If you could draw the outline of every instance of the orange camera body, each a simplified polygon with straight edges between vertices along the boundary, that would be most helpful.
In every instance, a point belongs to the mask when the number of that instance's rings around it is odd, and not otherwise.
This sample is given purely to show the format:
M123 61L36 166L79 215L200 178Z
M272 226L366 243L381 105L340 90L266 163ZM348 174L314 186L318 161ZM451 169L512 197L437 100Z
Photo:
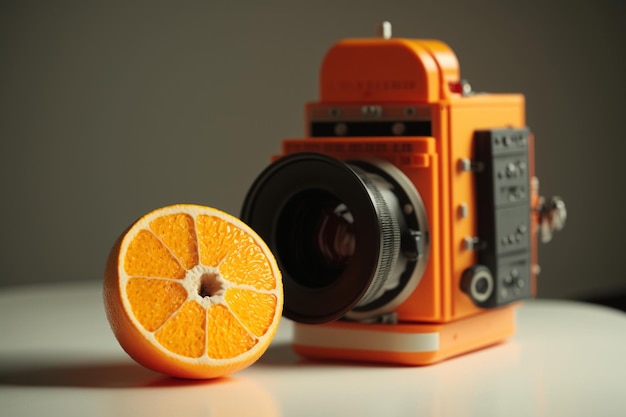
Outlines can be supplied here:
M537 216L537 189L534 177L533 138L525 123L525 104L523 95L472 93L461 79L458 61L453 51L441 41L391 38L346 39L337 43L327 52L321 68L319 101L306 104L307 138L283 140L281 154L274 159L302 153L322 154L341 161L360 160L381 160L397 168L420 194L427 223L420 235L419 251L423 267L417 284L398 296L392 309L360 319L358 315L322 324L295 323L294 350L306 357L426 365L503 341L515 332L515 308L519 301L535 294ZM289 292L284 298L289 304Z

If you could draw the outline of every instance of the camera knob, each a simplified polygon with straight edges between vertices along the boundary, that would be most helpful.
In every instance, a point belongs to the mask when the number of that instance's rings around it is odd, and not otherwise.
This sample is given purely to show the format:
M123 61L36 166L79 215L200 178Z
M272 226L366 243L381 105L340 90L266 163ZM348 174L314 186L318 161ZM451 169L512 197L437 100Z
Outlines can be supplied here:
M551 241L555 231L559 231L564 228L567 217L567 210L564 202L560 197L556 196L548 199L541 197L538 206L539 222L541 238L542 243L546 243Z
M465 270L462 276L461 283L461 289L467 294L468 294L474 303L480 305L485 303L490 298L494 291L495 285L493 276L489 268L483 265L474 265L474 266Z

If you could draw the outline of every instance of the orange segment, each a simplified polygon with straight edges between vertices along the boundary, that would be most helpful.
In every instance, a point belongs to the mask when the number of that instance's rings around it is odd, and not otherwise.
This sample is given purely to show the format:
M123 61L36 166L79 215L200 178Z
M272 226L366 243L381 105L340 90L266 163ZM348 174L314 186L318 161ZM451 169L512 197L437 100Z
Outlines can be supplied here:
M164 243L178 259L184 268L189 269L198 264L197 242L193 218L189 215L180 213L157 218L150 223L150 228Z
M176 205L158 209L144 216L131 226L111 250L105 274L104 297L107 317L118 340L126 352L138 362L154 370L173 376L191 378L210 378L222 376L247 367L259 358L268 347L278 327L283 303L281 275L276 262L269 249L256 233L239 220L216 209L194 205Z
M174 278L182 279L185 275L185 271L171 253L155 235L146 230L140 230L130 243L124 257L125 272L131 276L155 277Z
M156 339L167 349L172 352L184 356L194 358L198 358L204 353L205 347L206 321L206 310L195 301L188 301L175 316L168 320L160 330L155 335Z
M182 285L176 282L156 279L136 278L128 279L126 290L127 297L134 315L147 331L153 332L164 323L184 302L187 298L187 292Z
M237 246L245 236L239 229L215 216L199 215L196 220L198 230L200 259L203 264L208 266L217 267L230 252L237 250Z
M256 336L262 336L270 326L273 318L271 313L276 309L277 299L273 294L267 294L244 289L231 288L226 291L224 297L226 302L233 313L241 322L246 328Z
M232 358L242 354L250 350L257 342L237 320L227 308L221 305L215 305L208 310L209 326L207 353L209 357L219 359Z
M270 290L274 288L275 282L271 266L266 257L254 242L242 240L238 245L237 249L230 252L220 266L220 271L227 280L240 285L251 285L260 290ZM246 268L242 268L241 265L246 265Z

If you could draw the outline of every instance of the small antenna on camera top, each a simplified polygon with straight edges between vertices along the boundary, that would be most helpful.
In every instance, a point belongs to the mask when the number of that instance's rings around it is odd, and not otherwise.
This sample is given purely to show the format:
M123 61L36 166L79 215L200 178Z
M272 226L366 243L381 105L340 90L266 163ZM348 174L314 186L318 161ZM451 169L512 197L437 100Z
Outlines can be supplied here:
M392 24L388 21L383 21L377 25L376 32L377 36L382 38L385 39L390 39L392 36Z

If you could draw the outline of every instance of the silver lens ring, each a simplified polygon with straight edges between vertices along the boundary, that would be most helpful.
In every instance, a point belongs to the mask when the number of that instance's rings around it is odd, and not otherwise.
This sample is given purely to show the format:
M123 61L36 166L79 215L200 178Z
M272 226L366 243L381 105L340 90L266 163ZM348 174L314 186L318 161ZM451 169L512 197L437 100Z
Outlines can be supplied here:
M419 246L420 250L416 259L412 260L400 251L395 261L393 269L386 278L386 284L382 290L373 291L375 297L364 298L351 310L346 313L345 317L352 320L367 320L393 312L400 305L415 291L425 271L430 252L430 247L428 221L425 207L422 198L412 182L400 169L386 160L378 159L368 159L345 162L352 167L358 167L360 171L364 171L371 181L376 184L377 188L386 194L385 199L388 204L394 204L398 206L390 210L400 214L401 232L405 236L414 232L418 232ZM372 303L370 298L375 298L377 302ZM390 199L389 194L395 196Z

